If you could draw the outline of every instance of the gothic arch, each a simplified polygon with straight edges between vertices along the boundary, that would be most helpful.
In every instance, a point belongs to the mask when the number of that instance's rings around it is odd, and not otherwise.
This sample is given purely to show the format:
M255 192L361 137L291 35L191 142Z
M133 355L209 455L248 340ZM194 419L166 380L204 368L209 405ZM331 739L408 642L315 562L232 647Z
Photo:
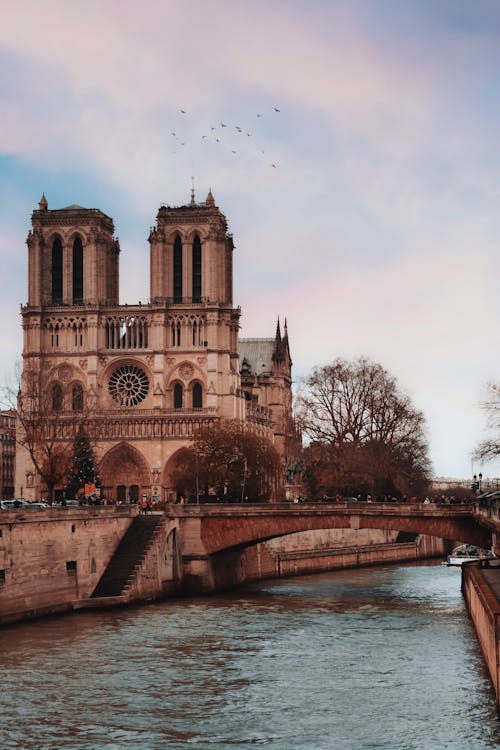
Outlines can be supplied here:
M169 231L166 238L167 243L173 245L177 236L179 236L183 244L185 244L187 240L186 232L184 231L182 227L172 227Z
M185 241L191 246L196 235L198 235L202 244L206 241L209 233L207 230L202 227L194 227L185 232Z
M66 240L62 233L57 231L53 231L47 238L47 247L51 248L55 240L58 239L63 247L63 249L66 243Z
M67 237L67 241L68 247L72 247L74 240L78 237L81 241L84 247L88 242L88 237L86 233L80 228L73 230L69 233Z
M140 493L149 489L151 483L149 466L141 453L128 443L122 442L115 446L106 453L100 463L99 470L103 490L109 496L116 498L118 487L126 487L126 494L131 495L131 488L138 487Z
M183 493L184 488L175 486L173 479L173 473L176 467L178 458L180 457L185 449L185 447L177 450L173 453L167 461L164 467L162 477L162 485L164 489L165 499L168 502L175 502L179 495Z

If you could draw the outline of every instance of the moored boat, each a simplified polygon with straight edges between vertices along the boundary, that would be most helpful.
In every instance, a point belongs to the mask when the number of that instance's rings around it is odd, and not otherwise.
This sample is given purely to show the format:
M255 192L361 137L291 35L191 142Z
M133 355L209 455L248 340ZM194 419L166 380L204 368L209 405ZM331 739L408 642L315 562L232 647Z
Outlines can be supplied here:
M453 549L446 559L445 564L449 566L461 566L463 563L480 560L489 560L494 558L493 553L489 550L478 547L474 545L464 544Z

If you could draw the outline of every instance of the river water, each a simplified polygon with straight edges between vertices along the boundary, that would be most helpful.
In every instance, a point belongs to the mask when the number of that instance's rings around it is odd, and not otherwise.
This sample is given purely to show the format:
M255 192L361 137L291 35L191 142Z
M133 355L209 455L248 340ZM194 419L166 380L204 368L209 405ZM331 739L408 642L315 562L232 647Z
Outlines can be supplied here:
M226 595L166 602L127 609L82 613L3 628L0 632L1 694L0 749L57 750L137 750L178 749L227 750L257 746L278 750L356 750L380 748L395 750L486 750L500 747L500 728L494 696L460 591L460 571L438 565L423 564L342 571L256 584Z

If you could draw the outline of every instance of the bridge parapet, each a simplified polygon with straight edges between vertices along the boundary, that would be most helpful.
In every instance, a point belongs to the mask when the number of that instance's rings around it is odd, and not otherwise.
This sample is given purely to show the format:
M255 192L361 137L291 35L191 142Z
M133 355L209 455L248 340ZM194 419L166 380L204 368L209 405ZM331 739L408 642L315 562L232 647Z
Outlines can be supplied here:
M439 505L419 503L398 504L390 503L344 502L340 503L296 503L222 504L218 503L208 504L167 505L165 512L169 517L185 518L190 517L219 517L244 518L254 516L282 516L289 517L328 516L334 515L341 516L361 515L366 516L409 517L444 518L474 517L475 511L474 506L456 505Z

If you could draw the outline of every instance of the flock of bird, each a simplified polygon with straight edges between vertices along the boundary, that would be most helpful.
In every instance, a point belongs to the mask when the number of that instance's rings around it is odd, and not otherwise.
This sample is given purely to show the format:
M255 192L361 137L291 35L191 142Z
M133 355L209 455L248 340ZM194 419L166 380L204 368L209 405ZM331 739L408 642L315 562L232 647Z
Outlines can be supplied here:
M250 138L254 139L255 133L250 129L237 125L232 125L221 121L215 125L211 125L207 131L199 137L201 142L211 142L225 146L234 156L246 150L247 144L240 142L240 146L228 135L231 134L237 138L242 137L245 141ZM171 153L178 153L177 149L190 146L190 142L182 136L181 131L177 132L172 130L169 135L174 139L176 150ZM256 153L262 158L266 156L266 152L256 143L255 145ZM189 113L183 109L179 109L179 114L184 118L189 118ZM278 163L274 162L267 162L271 168L278 168ZM271 109L274 114L282 112L279 108L275 106ZM256 113L256 118L261 118L265 116L264 112Z

